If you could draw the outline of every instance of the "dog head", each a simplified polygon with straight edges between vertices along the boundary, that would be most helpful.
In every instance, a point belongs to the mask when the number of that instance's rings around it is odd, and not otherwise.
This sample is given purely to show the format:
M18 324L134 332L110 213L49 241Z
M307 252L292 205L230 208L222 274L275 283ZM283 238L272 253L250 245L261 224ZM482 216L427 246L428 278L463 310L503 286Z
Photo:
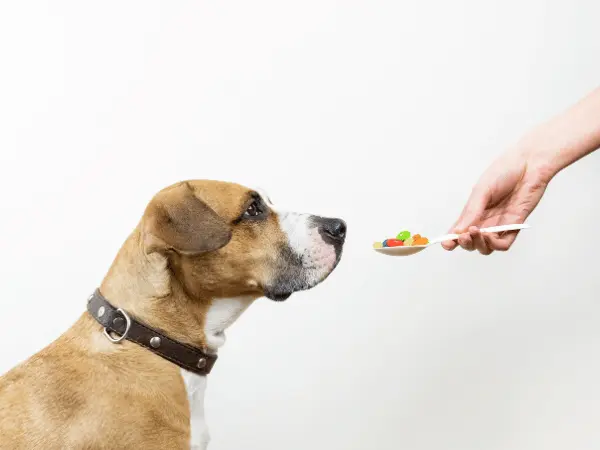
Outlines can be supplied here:
M148 205L141 223L142 244L147 254L157 253L165 257L170 271L171 284L175 283L192 297L208 297L264 296L277 301L285 300L294 292L312 288L328 277L339 263L346 234L346 225L342 220L277 210L266 195L236 184L213 181L196 180L179 183L160 191Z

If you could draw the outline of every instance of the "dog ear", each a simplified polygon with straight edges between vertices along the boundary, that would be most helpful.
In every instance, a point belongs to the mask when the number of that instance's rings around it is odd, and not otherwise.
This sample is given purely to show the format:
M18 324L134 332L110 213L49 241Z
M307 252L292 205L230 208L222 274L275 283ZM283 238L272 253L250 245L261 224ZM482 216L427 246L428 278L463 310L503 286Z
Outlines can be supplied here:
M196 196L191 186L185 182L162 191L155 196L148 206L144 215L143 227L144 231L144 240L147 252L172 250L182 254L198 254L217 250L223 247L230 241L232 234L230 227L214 210Z

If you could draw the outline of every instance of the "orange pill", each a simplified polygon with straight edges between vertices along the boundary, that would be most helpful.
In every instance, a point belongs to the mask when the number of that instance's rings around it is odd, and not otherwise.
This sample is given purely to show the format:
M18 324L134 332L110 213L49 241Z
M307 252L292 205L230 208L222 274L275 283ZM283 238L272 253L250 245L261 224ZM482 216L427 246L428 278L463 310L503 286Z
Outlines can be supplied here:
M412 245L415 246L420 246L427 245L429 241L427 240L429 239L425 238L419 237L418 239L414 239Z

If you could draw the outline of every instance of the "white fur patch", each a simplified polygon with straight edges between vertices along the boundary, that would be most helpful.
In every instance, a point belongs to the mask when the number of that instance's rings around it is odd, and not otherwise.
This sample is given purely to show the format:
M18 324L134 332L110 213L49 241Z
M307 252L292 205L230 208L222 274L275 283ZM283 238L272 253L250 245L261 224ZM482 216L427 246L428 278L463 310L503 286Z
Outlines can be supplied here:
M274 210L278 213L279 221L282 230L287 236L288 242L293 251L300 255L305 254L313 246L317 243L314 237L318 237L318 233L315 233L316 229L309 227L309 221L310 215L284 211Z
M205 450L208 446L210 439L208 428L206 424L204 410L204 397L207 383L206 376L201 376L181 368L181 374L183 378L187 393L188 400L190 408L190 427L191 435L190 444L191 450Z
M230 298L214 299L207 312L205 324L204 328L206 343L210 350L215 351L225 343L226 339L224 332L252 303L254 299L253 297L237 297L235 298Z
M273 204L264 190L260 189L256 189L262 199L273 212L277 214L282 231L286 234L290 246L297 254L301 255L305 253L311 246L315 244L314 237L315 239L314 227L310 227L309 220L312 215L287 211L277 207Z

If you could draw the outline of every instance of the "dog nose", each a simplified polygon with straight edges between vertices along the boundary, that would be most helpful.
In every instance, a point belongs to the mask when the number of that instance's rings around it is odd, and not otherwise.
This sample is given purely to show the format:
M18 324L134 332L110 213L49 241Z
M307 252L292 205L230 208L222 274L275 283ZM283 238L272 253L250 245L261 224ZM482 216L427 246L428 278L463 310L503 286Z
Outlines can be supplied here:
M321 230L329 237L335 241L342 242L345 240L347 228L346 224L343 220L339 219L322 219L320 226Z

